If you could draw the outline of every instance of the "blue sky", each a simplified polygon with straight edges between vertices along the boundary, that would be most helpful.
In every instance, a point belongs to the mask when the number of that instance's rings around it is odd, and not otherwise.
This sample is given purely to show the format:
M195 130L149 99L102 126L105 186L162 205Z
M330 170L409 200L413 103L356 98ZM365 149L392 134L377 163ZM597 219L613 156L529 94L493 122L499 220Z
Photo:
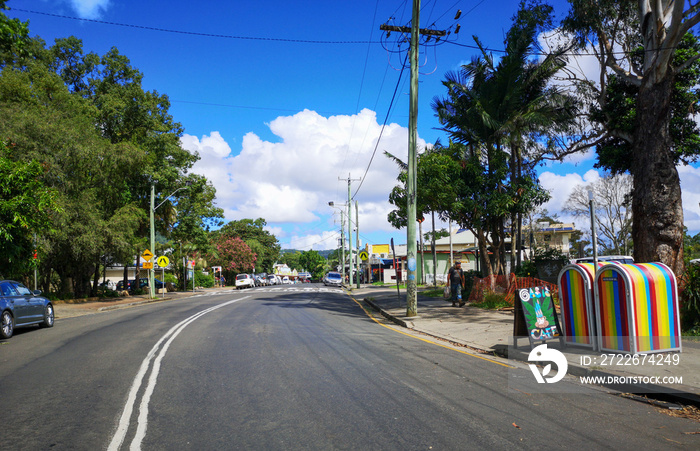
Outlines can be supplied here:
M262 0L256 2L91 0L10 0L8 16L30 21L30 33L42 37L50 46L55 38L73 35L83 40L85 50L102 54L116 46L144 75L144 88L169 95L173 117L184 126L183 147L202 156L193 171L206 175L217 189L217 205L224 209L227 220L263 217L284 248L321 249L336 248L340 224L338 213L327 202L347 203L347 177L364 180L352 182L352 193L359 204L361 243L383 244L393 237L398 244L406 241L405 230L395 230L386 222L388 193L395 184L397 167L382 154L385 150L402 157L407 154L409 72L400 70L407 46L389 53L381 44L380 24L409 25L412 2L401 0L310 1L298 2ZM461 30L439 46L422 47L418 123L419 143L446 142L429 105L433 97L444 95L443 76L475 56L472 35L477 35L489 48L500 49L519 2L515 0L423 0L420 26L453 31L459 22ZM545 208L565 219L574 220L559 213L574 186L597 179L592 153L540 168L540 181L554 195ZM696 167L680 168L686 223L691 233L700 232L700 170ZM554 1L555 13L560 17L566 12L566 1ZM380 132L396 89L397 94L385 130ZM463 11L460 20L454 20L457 9ZM576 221L580 229L589 226Z

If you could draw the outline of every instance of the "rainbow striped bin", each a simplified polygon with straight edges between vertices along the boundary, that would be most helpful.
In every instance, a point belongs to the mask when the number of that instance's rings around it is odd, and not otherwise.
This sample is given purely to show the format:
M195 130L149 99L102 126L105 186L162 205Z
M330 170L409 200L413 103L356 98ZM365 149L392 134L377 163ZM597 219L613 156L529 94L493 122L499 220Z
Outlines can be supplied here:
M599 349L619 353L640 354L669 351L681 351L680 320L676 279L670 268L660 263L645 263L641 264L610 264L602 266L596 273L595 282L595 307Z
M558 275L559 301L561 313L561 324L563 331L565 344L570 345L588 347L595 350L598 344L595 331L595 317L593 307L593 294L594 266L592 262L566 265Z

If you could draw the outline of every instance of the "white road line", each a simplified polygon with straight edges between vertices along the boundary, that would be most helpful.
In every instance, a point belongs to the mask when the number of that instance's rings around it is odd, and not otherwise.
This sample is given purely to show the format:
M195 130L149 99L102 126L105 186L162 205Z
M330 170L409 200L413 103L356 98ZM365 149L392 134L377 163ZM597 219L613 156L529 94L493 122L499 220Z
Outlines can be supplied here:
M162 336L150 351L142 363L133 382L116 431L108 447L108 451L118 451L121 447L129 429L131 417L137 400L137 395L142 385L143 380L153 359L153 365L146 389L140 403L136 434L130 446L130 450L140 450L147 428L148 406L157 382L161 362L170 345L183 329L200 317L215 310L250 297L246 296L204 310L195 314L172 327L167 333ZM167 339L162 348L159 346Z

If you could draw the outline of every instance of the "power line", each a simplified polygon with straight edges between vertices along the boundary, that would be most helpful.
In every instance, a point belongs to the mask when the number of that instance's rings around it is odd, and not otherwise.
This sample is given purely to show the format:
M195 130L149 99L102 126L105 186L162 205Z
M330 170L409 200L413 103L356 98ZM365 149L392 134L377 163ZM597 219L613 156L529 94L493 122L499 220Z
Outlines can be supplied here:
M187 35L227 39L282 42L316 44L331 44L335 45L342 44L376 44L380 42L366 41L334 41L312 40L283 38L261 37L241 36L177 30L148 26L138 25L92 19L81 18L77 17L24 9L16 8L10 10L64 19L95 23L99 24L162 32Z
M406 66L405 63L408 57L406 53L406 57L402 66L392 98L378 138L376 144L369 162L364 174L362 177L359 185L352 197L353 200L361 188L366 178L367 174L375 156L390 114L399 88L403 72Z

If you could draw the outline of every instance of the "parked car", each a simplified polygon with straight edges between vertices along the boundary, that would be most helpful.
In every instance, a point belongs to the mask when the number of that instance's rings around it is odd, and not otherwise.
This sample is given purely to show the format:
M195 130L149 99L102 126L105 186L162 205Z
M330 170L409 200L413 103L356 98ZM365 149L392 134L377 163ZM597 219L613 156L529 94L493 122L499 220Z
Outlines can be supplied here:
M329 272L324 276L323 281L324 285L338 286L342 286L342 277L340 273L336 272Z
M249 274L242 273L244 274L238 274L236 277L236 289L246 288L250 288L255 287L255 281L253 277Z
M255 285L256 286L266 286L267 284L267 279L264 277L260 275L254 275Z
M114 282L110 280L107 280L107 281L99 283L97 286L98 289L107 290L115 290L116 287Z
M599 263L602 262L612 262L626 264L633 264L634 260L632 256L612 255L602 255L597 257ZM586 262L589 263L593 263L593 257L585 257L581 258L573 259L572 258L571 263L582 263Z
M276 276L272 275L267 275L268 285L275 285L277 284L277 280Z
M128 280L127 282L127 286L125 288L124 286L124 282L123 280L119 280L116 285L116 290L118 291L122 291L126 290L131 291L132 281L133 280Z
M52 327L54 324L54 308L51 302L46 298L41 296L41 291L37 290L32 292L22 284L18 282L10 280L2 280L0 283L0 338L4 339L8 339L12 337L15 327L22 327L35 324L39 324L42 327Z
M149 287L149 278L139 278L138 287L140 289L145 289ZM132 279L127 281L127 286L126 291L132 291L136 285L136 279ZM164 288L165 283L156 278L154 283L156 289ZM121 291L125 290L123 280L119 280L116 285L116 290Z
M154 284L156 289L160 289L164 287L165 286L164 282L163 282L156 278L154 278ZM149 279L147 278L141 278L140 281L140 285L139 283L140 288L144 288L149 286Z
M290 280L288 276L284 276L283 278L282 276L282 284L291 284L292 282Z

